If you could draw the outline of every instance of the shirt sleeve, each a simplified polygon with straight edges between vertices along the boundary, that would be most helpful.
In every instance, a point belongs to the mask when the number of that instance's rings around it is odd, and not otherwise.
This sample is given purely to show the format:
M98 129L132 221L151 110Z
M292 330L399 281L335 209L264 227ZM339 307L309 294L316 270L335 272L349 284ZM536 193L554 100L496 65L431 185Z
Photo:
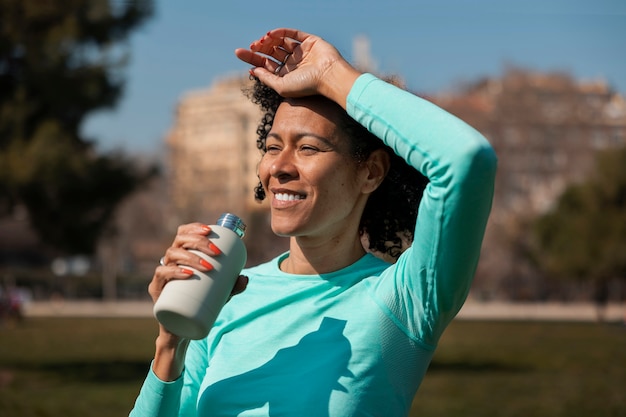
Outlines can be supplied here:
M374 295L377 302L406 334L433 349L447 325L459 311L468 294L478 261L483 237L492 202L497 160L492 147L482 135L464 122L430 102L368 74L363 74L357 79L347 99L347 111L356 120L381 139L412 166L428 178L429 182L420 203L413 243L375 284Z
M207 358L206 339L197 341L192 341L189 345L185 360L185 370L179 379L169 382L160 380L152 370L152 366L143 384L129 417L197 417L196 406L200 386L207 368Z
M174 416L178 415L180 400L180 396L183 385L183 377L171 382L167 382L160 380L152 370L152 364L147 376L142 386L134 406L128 417L141 417Z

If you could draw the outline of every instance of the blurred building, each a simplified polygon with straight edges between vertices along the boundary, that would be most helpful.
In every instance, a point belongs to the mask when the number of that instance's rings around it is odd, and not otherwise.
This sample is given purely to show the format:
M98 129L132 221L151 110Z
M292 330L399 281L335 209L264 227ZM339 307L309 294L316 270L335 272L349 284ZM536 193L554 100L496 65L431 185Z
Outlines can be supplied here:
M241 217L248 226L247 235L253 235L255 239L247 239L249 264L264 260L286 249L286 241L273 235L270 230L267 205L255 201L253 191L259 182L257 175L257 168L261 155L256 142L256 131L262 115L259 108L250 101L243 92L252 85L248 77L236 76L215 81L210 88L191 92L182 97L177 107L175 121L167 137L170 199L176 224L198 221L212 225L222 212L231 212Z
M616 93L602 80L583 82L575 80L567 74L555 73L546 74L518 69L508 69L501 79L485 79L466 86L460 93L433 98L439 105L467 121L487 136L497 152L499 161L493 209L485 240L477 284L489 296L503 296L507 298L540 298L547 290L524 256L524 240L530 220L553 207L558 198L569 184L585 179L594 169L596 151L613 147L626 146L626 103L623 97Z
M623 97L612 91L604 81L578 82L566 74L543 74L511 68L501 79L486 79L469 86L458 95L434 98L438 104L472 124L487 136L495 148L499 158L498 187L494 215L540 214L550 208L567 184L584 179L594 166L594 151L626 145L626 103Z
M234 77L216 81L209 89L191 92L182 97L177 107L174 125L167 136L168 157L170 172L171 201L181 221L197 221L212 222L225 210L230 210L236 213L243 213L260 207L254 200L252 191L257 183L256 169L260 156L256 143L255 132L261 115L259 109L247 99L242 90L250 85L248 78Z

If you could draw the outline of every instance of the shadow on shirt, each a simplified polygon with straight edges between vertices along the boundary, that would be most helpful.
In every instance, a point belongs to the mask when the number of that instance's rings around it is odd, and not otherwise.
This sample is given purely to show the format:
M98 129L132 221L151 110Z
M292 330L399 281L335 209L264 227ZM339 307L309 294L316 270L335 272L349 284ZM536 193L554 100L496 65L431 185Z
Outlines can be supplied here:
M265 410L263 414L271 416L288 415L328 416L330 397L333 391L348 392L338 379L342 377L354 377L347 367L352 353L350 342L343 334L347 321L325 317L317 330L306 335L294 346L280 349L272 359L255 369L214 383L204 391L198 405L201 411L211 411L211 415L246 416L246 411L254 410L258 411Z

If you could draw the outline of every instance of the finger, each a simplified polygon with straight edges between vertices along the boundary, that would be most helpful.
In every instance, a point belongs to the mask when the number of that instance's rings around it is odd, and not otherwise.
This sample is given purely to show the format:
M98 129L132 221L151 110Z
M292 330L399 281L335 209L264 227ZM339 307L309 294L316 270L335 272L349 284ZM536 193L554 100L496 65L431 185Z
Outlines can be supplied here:
M204 236L208 235L211 231L210 226L199 222L194 222L196 223L192 223L181 225L177 228L177 235L196 234L204 235Z
M170 247L166 252L166 260L171 261L172 260L168 253L168 251L175 249L193 249L208 253L210 255L215 255L217 254L214 247L210 242L207 236L203 234L180 234L175 237L174 241Z
M250 70L251 74L259 79L261 83L268 86L278 92L280 90L278 86L281 82L282 77L275 73L277 67L279 66L275 65L273 70L262 67L258 68L254 68Z
M211 230L210 226L200 223L192 223L178 226L177 233L171 246L175 248L182 247L192 247L199 244L202 240L206 240L206 236L210 234ZM170 260L166 255L166 261Z
M185 264L192 259L194 255L187 250L181 247L172 246L166 250L166 252L163 258L166 266L175 266L179 264Z
M284 39L286 38L291 39L300 43L302 42L312 35L308 33L299 30L287 28L278 28L268 32L267 36L272 39Z
M263 69L273 74L280 65L280 63L272 57L258 54L245 49L240 48L235 50L236 56L241 60L255 67L250 70L251 75L257 76L257 69Z
M269 57L279 62L284 61L285 53L289 54L305 39L310 35L306 33L291 29L278 29L269 32L259 39L251 43L248 51L242 48L236 49L235 53L239 59L258 67L264 67L266 63L261 60Z
M193 270L185 266L174 265L172 266L160 266L155 269L155 273L152 279L161 282L164 284L174 279L185 279L194 274Z
M241 60L253 66L258 67L263 67L267 58L252 51L247 49L241 48L237 48L235 51L235 55Z
M275 46L275 50L273 56L275 59L284 65L289 58L291 57L292 53L292 52L280 46L276 47Z
M284 42L281 47L283 49L289 53L294 53L294 51L303 43L299 41L292 38L286 37L288 38L284 38Z
M273 72L278 75L284 75L298 68L301 63L303 59L303 53L302 48L297 45L294 49L283 58L282 62L278 66Z
M275 47L283 43L283 38L276 36L272 36L271 32L267 32L264 36L250 44L250 50L254 52L263 53L261 54L271 55Z
M165 257L165 258L169 260L168 267L189 267L206 272L213 270L214 266L211 258L221 254L221 250L214 244L211 243L207 246L203 246L202 249L195 253L189 250L180 248L169 248ZM198 254L199 251L202 255Z
M263 55L271 61L284 65L301 43L295 40L288 38L284 38L280 44L273 46L272 50L267 52L257 51L257 55ZM265 63L266 68L267 67L267 63Z
M158 298L164 287L173 280L178 280L187 279L195 273L190 269L185 267L173 266L158 266L156 269L152 279L148 287L148 291L154 301Z

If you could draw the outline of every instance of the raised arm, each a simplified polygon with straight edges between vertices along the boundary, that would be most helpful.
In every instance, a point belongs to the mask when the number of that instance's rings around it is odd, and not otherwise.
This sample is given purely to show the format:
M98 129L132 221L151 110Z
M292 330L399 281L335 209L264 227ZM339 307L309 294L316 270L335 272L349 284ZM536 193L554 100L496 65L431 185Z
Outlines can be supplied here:
M348 98L348 113L379 137L399 155L430 180L419 206L413 244L387 273L394 276L379 281L376 293L380 301L404 328L408 334L432 346L436 343L444 328L460 309L468 293L478 261L483 237L492 201L496 168L496 158L492 147L481 134L461 120L431 103L368 74L363 74L355 83Z

